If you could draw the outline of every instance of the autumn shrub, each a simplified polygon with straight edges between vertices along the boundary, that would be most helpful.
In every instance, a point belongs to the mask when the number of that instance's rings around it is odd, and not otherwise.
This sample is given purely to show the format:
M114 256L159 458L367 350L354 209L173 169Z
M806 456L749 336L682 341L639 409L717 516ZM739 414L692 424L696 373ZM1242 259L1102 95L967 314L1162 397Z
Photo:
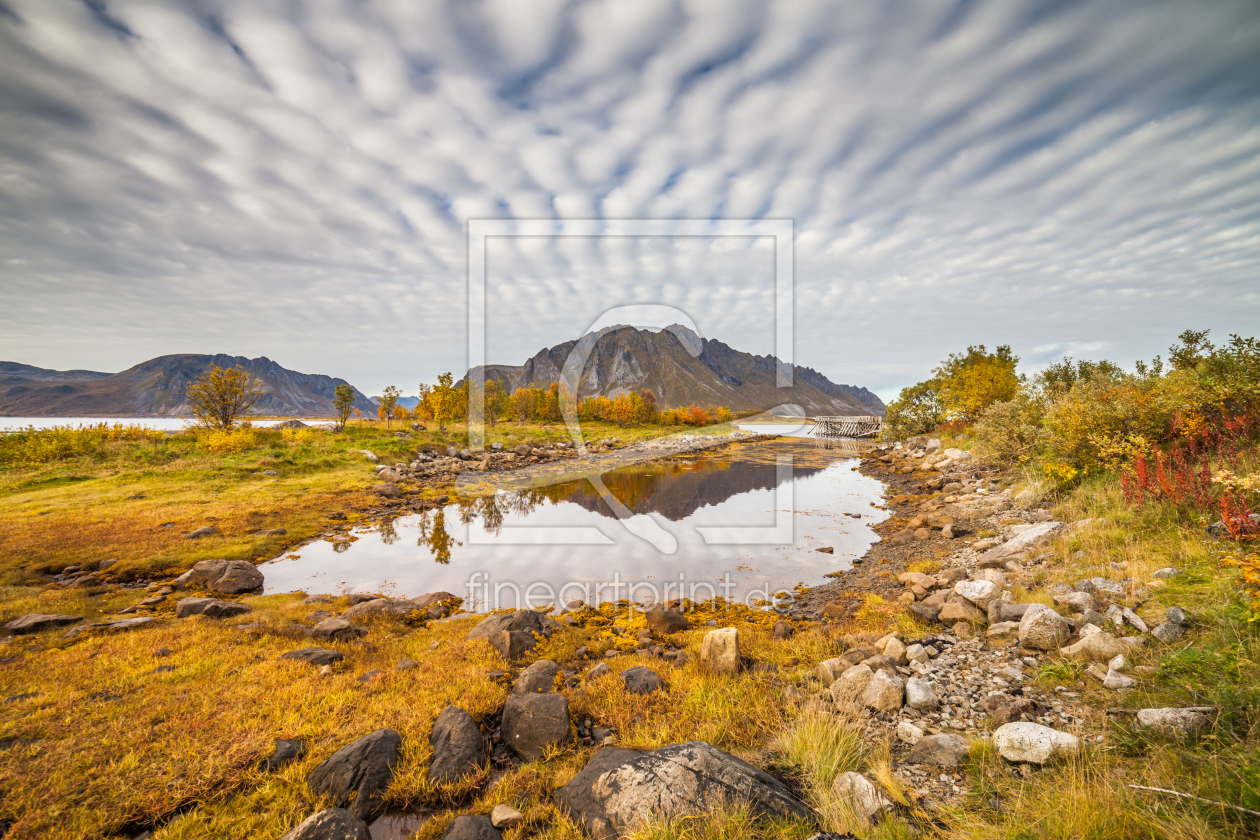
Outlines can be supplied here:
M198 445L211 454L218 455L226 455L237 454L253 448L259 444L258 433L255 429L247 427L238 429L209 429L201 431L197 434Z
M91 457L101 455L110 444L127 441L163 441L166 437L164 432L133 425L99 423L92 425L75 427L59 426L42 429L31 428L0 434L0 465L15 467L39 465L79 457Z

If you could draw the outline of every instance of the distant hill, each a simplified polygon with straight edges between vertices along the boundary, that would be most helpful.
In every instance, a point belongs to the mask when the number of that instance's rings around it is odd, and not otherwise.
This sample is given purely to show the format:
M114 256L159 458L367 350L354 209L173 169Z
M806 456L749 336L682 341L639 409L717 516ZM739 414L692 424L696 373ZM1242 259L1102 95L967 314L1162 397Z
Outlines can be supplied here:
M336 386L350 383L329 376L291 371L264 357L253 359L223 355L178 354L155 358L116 374L87 371L52 371L11 362L0 362L0 416L54 417L59 416L107 417L152 416L183 416L188 414L185 396L186 385L202 376L212 364L221 367L241 367L263 383L266 394L254 409L259 414L286 416L333 416L332 401ZM376 408L357 388L355 407L374 417Z
M611 327L539 352L521 366L485 365L485 377L498 380L509 392L521 387L545 387L560 380L563 364L580 341L589 354L578 388L580 397L599 395L613 397L628 390L651 389L663 407L724 405L736 410L755 408L764 410L793 403L810 415L883 415L885 406L876 395L862 387L834 383L812 368L793 367L793 387L776 388L776 371L787 364L772 356L760 356L738 351L715 339L702 339L684 327L676 325L661 331L641 330L626 326ZM694 357L682 341L701 352Z

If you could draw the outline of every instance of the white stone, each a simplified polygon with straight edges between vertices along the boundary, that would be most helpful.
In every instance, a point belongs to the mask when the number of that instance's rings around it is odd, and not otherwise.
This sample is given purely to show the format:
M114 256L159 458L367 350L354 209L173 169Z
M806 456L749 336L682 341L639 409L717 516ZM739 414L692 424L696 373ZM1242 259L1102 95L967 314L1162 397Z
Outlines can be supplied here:
M1070 638L1071 626L1064 618L1045 605L1034 605L1025 612L1019 623L1018 634L1021 645L1027 648L1042 650L1056 650Z
M1119 654L1108 662L1108 669L1119 672L1126 672L1132 669L1131 661L1123 654Z
M890 802L869 779L858 773L850 771L840 775L833 784L833 794L848 804L854 815L866 825L870 825L873 817L890 806Z
M1131 688L1137 685L1137 681L1115 670L1109 670L1103 681L1104 688L1105 687L1117 690Z
M815 669L815 675L824 688L829 688L846 668L850 667L847 662L839 658L833 658L818 664Z
M1137 711L1136 719L1140 727L1154 730L1169 735L1193 734L1209 726L1212 721L1202 713L1188 709L1170 708L1150 708Z
M924 731L909 721L903 720L898 725L895 732L897 738L906 743L913 745L917 743L924 735Z
M1012 722L999 727L993 734L993 743L1003 758L1013 762L1024 762L1042 765L1056 757L1072 757L1080 751L1080 740L1069 733L1061 732L1039 724L1028 722Z
M877 711L894 711L901 708L905 694L905 683L900 677L885 670L879 670L872 677L860 695L859 701L862 705Z
M923 645L916 643L906 649L906 657L908 662L913 663L926 663L930 657Z
M740 652L738 632L737 628L722 628L708 632L702 641L699 658L700 667L716 673L734 674L738 672L740 667Z
M987 610L988 604L997 597L1000 591L1000 587L991 581L983 580L973 580L971 581L959 581L954 588L954 592L974 604L982 610Z
M931 711L939 708L939 701L929 683L917 677L910 677L904 685L906 705L920 711Z
M515 825L524 820L524 815L515 809L505 804L498 804L492 811L490 817L492 825L498 829L504 829Z

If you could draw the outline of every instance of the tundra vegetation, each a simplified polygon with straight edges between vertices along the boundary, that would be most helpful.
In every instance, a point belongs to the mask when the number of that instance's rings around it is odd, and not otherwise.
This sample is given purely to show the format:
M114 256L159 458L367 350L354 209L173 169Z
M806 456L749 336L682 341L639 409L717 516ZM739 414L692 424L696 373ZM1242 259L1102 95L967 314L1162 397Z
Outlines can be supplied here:
M381 728L398 732L402 743L379 801L384 812L424 814L412 837L438 840L463 816L515 809L503 838L580 838L587 830L556 798L587 764L607 731L617 747L647 750L701 740L774 774L810 811L770 817L734 800L698 813L664 813L626 832L635 838L808 838L820 830L866 838L1149 838L1155 840L1255 837L1260 827L1260 572L1252 514L1260 500L1260 349L1251 338L1212 347L1204 333L1186 333L1168 358L1127 373L1108 363L1065 362L1021 380L1009 350L972 347L899 399L893 432L934 434L942 451L965 447L1014 507L1078 526L1054 531L1010 588L1011 599L1070 617L1050 594L1097 575L1130 581L1134 616L1152 623L1174 607L1187 616L1175 641L1145 633L1129 654L1136 679L1118 690L1091 677L1086 663L1056 649L1040 651L1021 686L1074 700L1081 748L1035 763L1012 761L994 741L968 729L955 764L931 772L932 797L905 781L906 747L883 723L894 713L863 708L820 685L820 666L874 643L905 655L914 639L937 637L978 645L906 608L918 596L892 600L868 592L842 617L789 616L785 633L773 612L714 603L691 605L681 626L663 628L623 602L565 616L522 657L468 634L481 617L437 618L421 609L361 615L349 635L317 642L343 658L323 668L279 657L310 644L315 618L355 609L344 595L311 603L303 593L215 596L250 612L234 618L175 617L179 590L145 609L155 621L128 630L65 634L64 628L12 636L0 653L0 817L12 838L52 837L278 837L332 802L311 784L312 772L337 750ZM173 436L127 427L27 431L0 437L0 624L31 613L111 620L200 559L264 559L321 527L330 509L354 519L367 485L362 449L399 461L419 447L459 446L466 437L440 430L391 432L380 423L350 422L344 429L197 429ZM435 720L446 706L458 706L486 734L500 730L514 675L543 658L570 668L546 688L565 697L574 737L529 760L483 761L457 781L430 779ZM548 391L529 394L530 415L487 436L506 445L562 439ZM1206 710L1207 726L1189 734L1145 729L1133 723L1138 709L1191 706ZM426 391L413 421L454 425L468 410L449 379ZM588 437L617 434L626 441L672 430L593 404ZM872 579L935 573L970 549L954 539L949 558L869 565ZM732 673L712 668L712 624L739 631ZM96 572L97 582L78 586L48 580L69 565ZM279 767L268 763L278 739L300 741L304 749ZM640 693L627 671L648 665L663 686ZM912 493L915 503L950 508L945 489ZM222 533L205 541L181 537L209 521ZM905 481L923 483L933 475L910 464ZM155 580L151 591L121 585L141 577ZM1016 643L988 646L1020 658ZM959 674L977 671L977 661L958 662ZM279 526L289 537L252 535Z

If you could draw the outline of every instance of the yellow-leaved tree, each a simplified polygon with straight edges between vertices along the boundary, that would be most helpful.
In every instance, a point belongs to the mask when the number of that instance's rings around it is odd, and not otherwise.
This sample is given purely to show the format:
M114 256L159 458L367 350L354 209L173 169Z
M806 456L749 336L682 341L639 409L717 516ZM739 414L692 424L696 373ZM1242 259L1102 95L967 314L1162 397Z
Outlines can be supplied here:
M200 378L186 387L186 403L191 414L203 425L221 429L231 429L238 419L250 412L266 393L263 384L240 367L225 369L211 364L210 369Z
M1021 380L1015 371L1019 360L1007 345L997 347L995 352L988 353L984 345L969 346L966 352L953 354L935 370L942 407L950 420L973 422L993 403L1012 399L1019 390Z

